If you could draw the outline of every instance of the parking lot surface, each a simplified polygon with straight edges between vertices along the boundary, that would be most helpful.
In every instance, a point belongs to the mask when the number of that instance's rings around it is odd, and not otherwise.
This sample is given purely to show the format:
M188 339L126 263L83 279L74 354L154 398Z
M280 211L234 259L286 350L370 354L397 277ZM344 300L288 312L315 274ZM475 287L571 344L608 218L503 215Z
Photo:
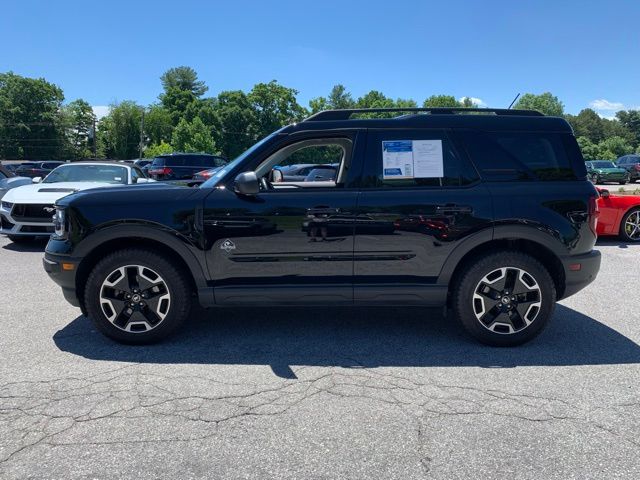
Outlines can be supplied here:
M101 336L79 312L65 302L58 287L45 275L41 265L43 243L21 248L1 238L0 249L0 478L340 478L535 479L640 478L640 316L637 299L640 282L640 245L600 242L604 262L598 280L584 291L560 303L548 329L533 342L519 348L501 349L484 347L467 338L460 328L441 316L441 310L310 308L196 310L193 319L179 335L160 345L141 347L120 346Z

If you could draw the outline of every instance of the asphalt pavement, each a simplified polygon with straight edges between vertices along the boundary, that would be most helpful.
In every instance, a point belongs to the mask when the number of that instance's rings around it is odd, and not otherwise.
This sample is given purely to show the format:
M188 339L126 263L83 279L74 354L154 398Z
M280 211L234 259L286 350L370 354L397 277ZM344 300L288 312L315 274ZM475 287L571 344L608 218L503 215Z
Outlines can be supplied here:
M598 280L587 289L559 304L549 328L533 342L519 348L497 349L476 344L437 310L421 309L290 308L197 310L188 326L166 343L145 347L122 346L103 338L77 310L65 302L58 287L45 274L41 265L43 243L21 248L0 237L0 479L170 478L413 479L640 479L640 316L637 299L640 282L640 245L600 242L604 262Z

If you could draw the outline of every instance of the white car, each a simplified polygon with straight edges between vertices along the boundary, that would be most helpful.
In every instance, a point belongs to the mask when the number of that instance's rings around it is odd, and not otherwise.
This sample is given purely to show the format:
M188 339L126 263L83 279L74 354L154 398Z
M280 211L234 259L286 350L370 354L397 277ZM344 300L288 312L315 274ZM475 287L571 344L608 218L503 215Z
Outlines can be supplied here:
M0 203L0 233L8 236L10 240L17 242L28 241L39 236L49 236L54 230L53 217L55 212L54 203L59 199L69 194L82 190L104 187L122 186L140 183L155 182L146 177L139 167L132 165L108 162L79 162L65 164L56 168L43 179L33 178L33 184L21 186L7 191Z

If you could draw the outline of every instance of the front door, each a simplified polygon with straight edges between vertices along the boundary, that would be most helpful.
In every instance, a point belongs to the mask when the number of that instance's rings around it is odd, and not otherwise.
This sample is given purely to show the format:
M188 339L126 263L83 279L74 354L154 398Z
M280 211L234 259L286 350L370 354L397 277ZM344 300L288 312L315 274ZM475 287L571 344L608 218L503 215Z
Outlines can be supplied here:
M275 303L284 304L320 304L351 303L353 299L352 276L353 272L354 218L357 190L350 187L352 159L359 148L358 132L332 132L330 137L307 134L293 135L249 164L247 170L254 170L261 181L261 191L252 197L236 194L232 188L216 189L206 198L202 221L206 239L207 261L210 276L213 280L216 304L231 304ZM298 165L314 166L304 180L290 181L283 173Z

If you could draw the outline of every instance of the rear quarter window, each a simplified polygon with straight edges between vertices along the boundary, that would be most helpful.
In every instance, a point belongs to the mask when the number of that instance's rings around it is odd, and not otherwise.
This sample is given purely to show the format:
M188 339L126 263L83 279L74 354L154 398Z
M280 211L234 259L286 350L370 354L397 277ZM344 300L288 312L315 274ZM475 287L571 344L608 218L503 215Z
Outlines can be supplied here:
M496 181L532 180L547 181L561 181L577 179L586 176L586 167L576 142L572 135L568 134L537 132L494 132L466 131L459 134L472 160L485 180Z

